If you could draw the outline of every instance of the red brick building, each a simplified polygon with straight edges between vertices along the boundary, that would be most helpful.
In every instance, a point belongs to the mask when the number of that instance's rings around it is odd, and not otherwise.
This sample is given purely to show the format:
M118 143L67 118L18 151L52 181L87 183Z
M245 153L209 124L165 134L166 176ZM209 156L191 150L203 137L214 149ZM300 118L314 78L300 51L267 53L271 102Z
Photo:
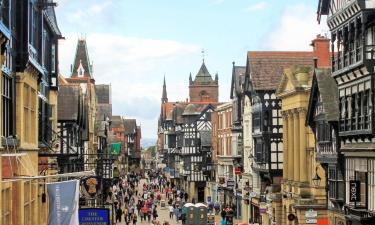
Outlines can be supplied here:
M218 89L219 88L218 83L218 77L217 73L214 80L211 75L207 69L205 64L204 61L203 62L200 69L195 77L193 81L190 73L189 82L189 98L190 102L195 103L203 102L216 103L218 102L218 98L219 94Z

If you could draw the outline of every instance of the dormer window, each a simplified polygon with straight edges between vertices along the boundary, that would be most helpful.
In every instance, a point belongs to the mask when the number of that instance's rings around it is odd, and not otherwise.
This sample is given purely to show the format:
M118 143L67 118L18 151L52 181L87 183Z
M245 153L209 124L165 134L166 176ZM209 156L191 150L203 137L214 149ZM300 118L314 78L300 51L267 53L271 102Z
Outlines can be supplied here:
M80 64L77 70L78 77L83 77L84 75L85 70L84 69L82 65L81 61L80 59Z

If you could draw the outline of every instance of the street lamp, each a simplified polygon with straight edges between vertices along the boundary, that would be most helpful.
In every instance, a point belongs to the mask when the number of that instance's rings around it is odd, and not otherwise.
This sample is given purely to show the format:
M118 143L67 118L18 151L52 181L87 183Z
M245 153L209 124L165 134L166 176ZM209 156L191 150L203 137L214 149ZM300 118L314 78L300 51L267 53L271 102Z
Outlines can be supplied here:
M316 173L314 177L312 179L313 183L315 186L319 186L321 181L321 177L318 175L317 170L318 172L318 167L316 167Z

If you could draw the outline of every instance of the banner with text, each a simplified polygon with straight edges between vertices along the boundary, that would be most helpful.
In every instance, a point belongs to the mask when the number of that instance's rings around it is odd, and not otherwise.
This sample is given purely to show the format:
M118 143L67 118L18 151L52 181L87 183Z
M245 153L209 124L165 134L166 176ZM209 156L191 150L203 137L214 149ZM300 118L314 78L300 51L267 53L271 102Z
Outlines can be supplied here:
M79 199L79 180L71 180L71 181L51 183L47 184L47 187L49 199L49 214L48 225L79 225L78 217Z

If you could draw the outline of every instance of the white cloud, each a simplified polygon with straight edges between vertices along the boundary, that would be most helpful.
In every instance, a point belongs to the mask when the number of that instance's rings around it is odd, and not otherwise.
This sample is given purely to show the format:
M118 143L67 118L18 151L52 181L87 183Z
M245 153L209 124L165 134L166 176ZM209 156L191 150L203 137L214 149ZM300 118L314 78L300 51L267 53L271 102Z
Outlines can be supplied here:
M318 24L316 18L316 12L314 8L311 8L304 5L299 5L295 6L286 8L281 17L280 22L276 24L275 29L271 32L266 35L268 36L264 38L265 42L264 47L268 50L296 50L300 51L307 50L311 50L310 44L311 40L315 38L317 34L325 35L328 31L324 21L321 22L321 25Z
M211 4L216 5L224 3L225 0L211 0L211 2L210 0Z
M114 34L92 33L86 37L90 59L93 61L94 77L97 84L102 83L111 83L114 114L120 114L126 116L135 117L147 128L154 127L154 130L147 129L143 129L143 137L154 137L157 127L157 117L160 112L160 103L162 83L162 70L168 71L170 66L181 65L181 62L189 62L189 58L193 55L199 54L201 47L193 44L183 43L171 40L161 40L133 37L126 37ZM60 71L65 76L70 76L70 66L74 59L75 52L78 35L74 34L65 34L66 40L62 40L59 46ZM181 93L181 90L187 90L188 74L167 74L167 85L168 85L168 78L175 79L177 75L183 76L185 80L181 86L167 86L169 97L171 101L175 99L183 100L187 93ZM175 92L177 96L172 96Z
M250 7L245 8L245 11L248 12L261 11L267 8L268 4L268 3L264 1L260 1L262 2L259 2L249 6Z
M102 22L108 20L110 20L112 16L111 11L115 6L111 0L103 0L96 2L97 1L89 2L81 1L76 3L75 5L69 5L71 10L64 12L63 16L68 22L77 26L84 26L91 25L95 22ZM57 3L63 6L66 4L65 0L61 1L61 0ZM57 7L58 12L60 7Z

